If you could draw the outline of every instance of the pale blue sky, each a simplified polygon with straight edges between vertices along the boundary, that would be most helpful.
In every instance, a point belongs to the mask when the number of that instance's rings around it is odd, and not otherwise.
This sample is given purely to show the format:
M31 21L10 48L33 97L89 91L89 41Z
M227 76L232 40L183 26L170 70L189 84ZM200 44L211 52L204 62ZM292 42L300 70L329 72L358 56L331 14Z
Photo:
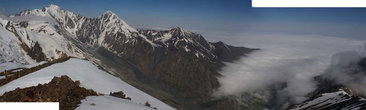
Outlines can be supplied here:
M0 5L2 14L14 14L22 10L38 8L42 8L50 4L58 5L63 9L75 12L88 17L96 17L108 10L110 10L115 13L133 27L144 28L167 29L173 27L182 27L189 30L203 34L208 40L221 40L233 36L241 36L247 33L278 33L307 34L322 35L366 40L366 8L315 8L294 8L290 9L280 8L251 8L251 0L2 0Z

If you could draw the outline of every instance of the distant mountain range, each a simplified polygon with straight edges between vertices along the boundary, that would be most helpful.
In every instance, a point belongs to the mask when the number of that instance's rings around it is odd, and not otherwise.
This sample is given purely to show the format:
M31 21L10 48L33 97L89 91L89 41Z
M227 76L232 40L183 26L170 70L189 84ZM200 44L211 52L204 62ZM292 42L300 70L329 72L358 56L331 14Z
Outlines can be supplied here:
M25 10L13 16L0 18L1 34L4 34L1 39L8 39L0 47L3 54L0 58L2 62L7 62L11 61L25 64L56 59L69 56L88 59L96 64L101 68L122 79L134 86L171 105L180 109L204 109L201 105L211 100L211 94L219 85L217 77L221 75L217 72L223 64L223 62L228 62L233 61L255 50L250 48L230 46L222 42L218 42L214 43L206 41L202 35L191 32L178 27L170 30L161 31L136 29L130 26L111 11L107 11L98 17L94 18L88 18L72 12L64 10L55 5L50 5L42 9Z

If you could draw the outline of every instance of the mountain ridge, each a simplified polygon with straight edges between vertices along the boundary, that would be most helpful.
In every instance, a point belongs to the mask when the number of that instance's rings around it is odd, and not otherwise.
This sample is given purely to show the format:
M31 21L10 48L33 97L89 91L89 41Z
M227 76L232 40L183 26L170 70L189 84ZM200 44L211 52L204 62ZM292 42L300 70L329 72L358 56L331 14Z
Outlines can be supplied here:
M13 16L7 18L11 23L8 25L14 27L14 36L19 35L18 43L23 42L30 48L36 47L38 57L42 52L46 58L41 60L52 60L62 57L71 56L88 59L114 75L137 87L162 100L169 104L178 108L191 109L203 109L201 105L206 102L211 100L211 94L213 90L219 86L217 78L221 75L217 71L223 66L225 61L230 62L258 49L252 49L244 47L236 47L225 44L222 42L213 43L206 40L202 35L188 31L179 27L168 30L144 30L132 28L115 14L109 10L98 17L88 18L69 11L63 10L56 5L50 5L42 9L25 10ZM124 68L115 65L126 65ZM121 61L116 61L116 58Z

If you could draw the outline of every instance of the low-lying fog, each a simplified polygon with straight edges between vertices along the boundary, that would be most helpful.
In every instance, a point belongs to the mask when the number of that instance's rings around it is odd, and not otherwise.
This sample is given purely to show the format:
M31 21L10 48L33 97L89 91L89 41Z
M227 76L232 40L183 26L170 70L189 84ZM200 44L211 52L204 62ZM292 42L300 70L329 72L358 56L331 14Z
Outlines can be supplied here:
M281 34L246 34L242 37L227 41L228 43L238 46L243 46L263 49L248 55L233 63L226 63L226 66L219 72L224 76L219 78L221 86L214 94L215 97L234 95L238 95L245 92L251 92L268 88L270 86L277 83L285 83L286 87L276 90L278 99L277 103L285 104L288 103L297 103L306 100L306 95L316 89L316 83L313 79L313 77L324 73L324 71L328 68L332 61L332 56L337 53L347 51L351 51L361 56L365 56L363 52L365 41L348 39L336 37L309 35Z

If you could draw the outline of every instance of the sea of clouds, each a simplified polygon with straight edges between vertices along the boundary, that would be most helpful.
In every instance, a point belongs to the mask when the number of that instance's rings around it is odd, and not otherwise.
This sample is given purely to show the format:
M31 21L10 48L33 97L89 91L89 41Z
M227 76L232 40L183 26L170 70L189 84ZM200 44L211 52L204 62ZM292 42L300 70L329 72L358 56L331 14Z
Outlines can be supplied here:
M234 38L233 40L226 42L239 46L243 46L262 49L250 54L233 63L226 63L226 65L220 72L223 76L219 78L221 86L213 95L217 97L233 95L239 95L245 92L251 92L268 88L278 83L283 83L287 85L283 88L276 90L278 103L285 105L289 103L298 103L307 99L306 95L316 89L317 82L314 81L314 77L325 73L335 61L334 60L339 58L336 54L344 52L355 52L352 54L358 54L356 58L350 60L354 61L364 56L363 51L365 50L364 47L366 41L360 40L354 40L345 38L314 35L280 34L275 33L268 33L264 34L246 34L241 37ZM345 58L342 62L347 62L349 57L353 57L351 55L343 57ZM349 83L346 80L342 82Z

